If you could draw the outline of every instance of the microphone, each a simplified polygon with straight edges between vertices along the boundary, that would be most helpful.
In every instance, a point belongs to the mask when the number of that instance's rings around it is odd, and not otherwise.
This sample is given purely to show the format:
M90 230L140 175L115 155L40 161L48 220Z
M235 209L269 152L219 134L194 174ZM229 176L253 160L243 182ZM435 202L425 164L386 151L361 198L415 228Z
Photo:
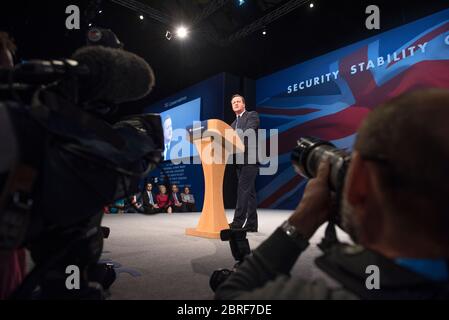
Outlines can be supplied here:
M87 46L76 50L71 59L55 60L33 60L25 61L11 69L0 68L0 83L7 83L11 80L15 82L33 84L49 83L74 76L79 80L79 99L84 102L92 102L99 101L111 103L120 103L139 99L149 94L155 83L155 77L152 69L144 59L128 51L100 46ZM69 86L74 83L65 83Z
M130 52L124 50L99 46L89 46L78 49L73 55L72 59L76 60L80 65L85 66L89 69L89 77L83 77L83 81L80 82L80 96L83 101L103 101L116 103L137 100L149 94L155 83L155 77L152 69L144 59Z

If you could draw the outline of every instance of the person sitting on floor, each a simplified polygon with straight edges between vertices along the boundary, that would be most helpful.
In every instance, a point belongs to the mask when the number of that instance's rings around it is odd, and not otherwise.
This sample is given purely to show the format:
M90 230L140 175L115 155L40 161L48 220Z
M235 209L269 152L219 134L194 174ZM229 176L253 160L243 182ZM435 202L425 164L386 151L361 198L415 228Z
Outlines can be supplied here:
M151 183L147 183L145 189L142 193L142 201L145 215L146 214L156 214L162 212L157 203L156 198L152 190L153 188L153 184Z
M179 190L176 184L173 184L172 187L172 192L170 198L171 201L173 205L173 211L176 212L185 212L185 207L182 202L179 194Z
M114 202L114 203L109 206L109 213L114 214L120 213L124 213L125 209L125 199L119 199Z
M144 211L144 209L141 202L138 201L138 197L137 195L133 195L127 199L126 208L125 212L128 213L143 213Z
M190 193L190 188L186 186L185 188L184 186L184 193L181 193L181 197L184 208L185 208L185 212L196 212L197 210L195 204L195 200L193 194Z
M156 197L157 204L160 209L164 212L171 214L173 211L172 207L173 205L167 193L167 189L165 185L161 184L159 187L160 192Z

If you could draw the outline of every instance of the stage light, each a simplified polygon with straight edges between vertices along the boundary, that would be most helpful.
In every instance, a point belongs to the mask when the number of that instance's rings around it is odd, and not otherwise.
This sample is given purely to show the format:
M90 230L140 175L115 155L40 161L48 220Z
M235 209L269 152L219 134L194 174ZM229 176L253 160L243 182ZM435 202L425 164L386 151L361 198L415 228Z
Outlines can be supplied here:
M98 13L101 14L102 12L102 10L99 10Z
M139 17L140 20L143 20L144 18L143 14L142 16L141 14Z
M176 36L181 39L186 38L188 33L188 31L186 27L182 26L181 26L177 28L176 32Z
M262 33L262 35L266 35L267 34L266 30L263 30Z
M89 23L88 26L91 27L92 25L92 23Z
M238 5L241 6L245 3L245 0L238 0Z
M312 3L314 2L310 3L309 7L312 8L314 7L314 3Z

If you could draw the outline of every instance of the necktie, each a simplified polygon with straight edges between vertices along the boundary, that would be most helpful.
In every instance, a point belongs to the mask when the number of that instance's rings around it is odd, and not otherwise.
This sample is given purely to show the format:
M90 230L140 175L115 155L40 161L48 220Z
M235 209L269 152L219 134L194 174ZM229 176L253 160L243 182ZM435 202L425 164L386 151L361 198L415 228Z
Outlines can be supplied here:
M150 204L154 204L154 200L153 199L152 194L153 193L149 192L148 191L149 199Z
M236 123L235 129L236 128L237 130L238 127L240 116L237 116Z

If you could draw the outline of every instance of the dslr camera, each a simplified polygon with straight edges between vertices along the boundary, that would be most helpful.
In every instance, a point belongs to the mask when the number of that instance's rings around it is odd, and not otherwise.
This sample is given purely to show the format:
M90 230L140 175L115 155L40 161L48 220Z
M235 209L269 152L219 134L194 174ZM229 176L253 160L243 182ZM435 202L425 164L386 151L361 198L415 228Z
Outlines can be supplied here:
M351 156L349 152L338 148L330 142L314 137L302 137L297 141L297 145L293 150L291 154L291 161L294 168L297 173L306 178L313 178L317 176L317 171L319 166L322 161L327 160L330 166L328 185L335 199L335 213L330 219L325 232L325 236L319 246L324 251L339 243L336 235L335 224L341 227L341 217L339 213L343 190L345 177L349 166Z
M350 159L350 153L344 150L337 148L330 142L313 137L302 137L297 141L297 145L291 153L291 159L293 167L297 173L306 178L312 178L316 177L318 167L322 160L328 160L330 165L329 184L330 189L338 194L341 193Z

